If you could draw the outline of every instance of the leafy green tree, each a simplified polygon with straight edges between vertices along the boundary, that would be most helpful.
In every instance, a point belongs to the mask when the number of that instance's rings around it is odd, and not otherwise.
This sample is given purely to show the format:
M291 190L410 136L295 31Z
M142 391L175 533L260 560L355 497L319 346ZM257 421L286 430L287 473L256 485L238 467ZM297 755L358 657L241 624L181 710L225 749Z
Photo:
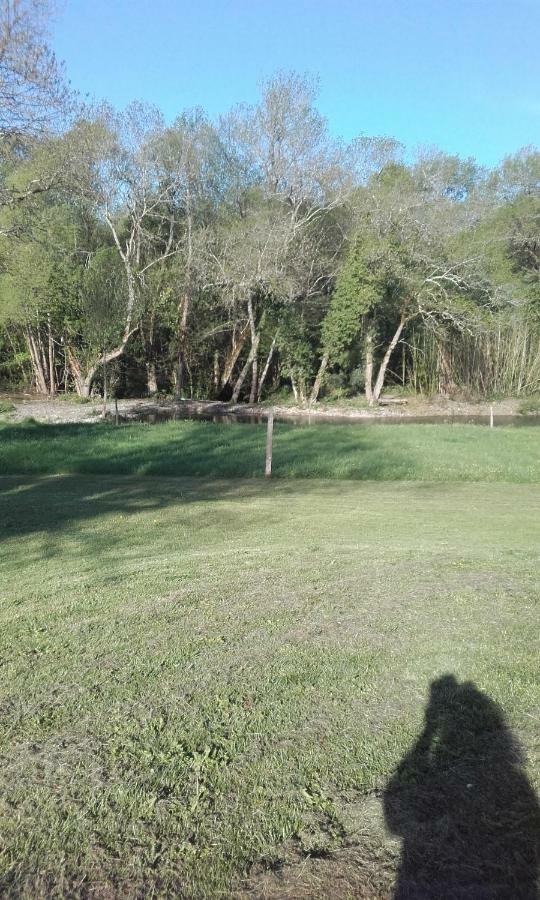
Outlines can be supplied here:
M370 188L369 205L361 215L359 229L338 277L330 308L322 328L323 355L311 397L312 401L316 399L328 363L343 364L344 354L360 334L364 340L365 392L367 401L371 404L379 401L390 361L407 325L416 319L434 328L468 329L479 325L491 302L491 288L483 272L474 262L456 253L453 244L454 233L463 225L453 223L448 206L438 219L433 219L434 201L431 190L426 197L423 183L419 182L415 172L393 163L384 169Z

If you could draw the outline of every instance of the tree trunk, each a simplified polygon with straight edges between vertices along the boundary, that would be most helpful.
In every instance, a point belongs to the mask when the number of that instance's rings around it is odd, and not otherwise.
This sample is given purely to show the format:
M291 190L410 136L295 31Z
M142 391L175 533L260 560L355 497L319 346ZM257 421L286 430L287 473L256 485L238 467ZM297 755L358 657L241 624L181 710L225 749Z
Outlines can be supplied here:
M366 345L365 352L366 356L365 361L365 395L369 405L372 406L374 402L373 391L373 335L369 330L366 336Z
M225 360L220 382L222 389L229 383L236 363L246 341L250 326L248 321L242 329L239 335L233 332L232 339L232 346Z
M156 352L154 343L155 333L155 312L152 308L148 322L148 332L144 331L145 325L141 322L140 327L140 331L142 342L144 347L147 391L148 396L155 394L158 390L156 364Z
M186 355L187 328L190 300L189 291L186 291L183 298L182 305L182 309L179 326L179 345L177 371L175 396L178 400L182 398L184 387L186 368Z
M77 393L81 397L89 398L94 378L97 372L99 363L92 366L86 375L83 373L81 364L75 355L74 351L68 347L66 351L70 369Z
M521 359L520 366L518 384L516 393L519 395L522 391L526 375L526 363L528 340L528 336L526 330L523 340Z
M255 355L252 362L252 375L250 393L249 402L252 406L255 402L257 394L258 378L258 359L257 355Z
M255 402L257 388L258 374L258 348L259 340L256 331L252 297L248 297L248 316L251 334L252 348L255 347L253 354L252 365L252 376L249 403L252 404Z
M25 334L31 362L34 382L37 392L43 394L48 394L48 387L45 362L38 342L32 332L31 328L28 328Z
M49 394L52 398L56 393L56 384L55 361L54 346L52 334L52 330L50 316L48 318L48 358L49 380Z
M456 385L453 378L452 371L452 367L447 348L442 341L438 347L438 387L439 393L443 396L450 396L456 389Z
M213 376L213 380L214 394L217 395L219 388L220 379L219 358L219 354L218 350L215 350L214 355Z
M77 385L77 391L79 395L84 398L90 397L91 390L93 382L95 376L95 372L93 369L89 376L81 377Z
M156 369L155 361L151 360L146 362L147 390L149 396L157 393L158 389Z
M299 398L298 391L295 378L291 371L290 377L291 381L291 385L295 401L298 405Z
M258 387L257 398L257 402L260 402L262 393L262 389L268 373L274 352L277 340L278 332L276 332L273 339L261 376Z
M81 370L81 366L72 349L66 345L66 358L75 386L78 396L84 396L83 391L83 379Z
M378 373L372 396L372 402L378 402L381 394L387 369L392 353L396 346L399 340L405 324L405 319L402 317L398 326L382 360Z
M131 331L125 333L120 344L112 350L107 351L90 366L85 374L83 374L81 365L74 352L70 347L66 348L70 367L76 388L78 394L83 397L89 397L94 379L100 366L105 366L110 362L121 357L130 338L138 328L134 327Z
M235 384L231 400L234 404L238 402L239 395L248 372L257 353L260 338L260 334L257 334L254 341L251 346L249 354L245 364L240 373Z
M186 197L186 252L185 285L179 328L179 347L175 397L180 400L183 394L186 368L186 355L187 327L192 287L192 273L193 251L192 229L193 225L192 214L191 191L188 186Z
M324 353L313 385L310 397L310 404L314 403L317 401L325 371L329 361L329 353Z
M106 419L107 407L107 401L108 397L107 392L107 365L106 360L105 351L103 351L102 359L103 373L103 418Z
M236 382L231 399L234 403L238 402L239 394L250 367L252 367L252 380L249 403L254 403L256 394L258 369L257 358L261 332L256 330L252 296L250 295L247 303L249 328L251 333L251 348L246 362ZM258 326L262 325L264 314Z

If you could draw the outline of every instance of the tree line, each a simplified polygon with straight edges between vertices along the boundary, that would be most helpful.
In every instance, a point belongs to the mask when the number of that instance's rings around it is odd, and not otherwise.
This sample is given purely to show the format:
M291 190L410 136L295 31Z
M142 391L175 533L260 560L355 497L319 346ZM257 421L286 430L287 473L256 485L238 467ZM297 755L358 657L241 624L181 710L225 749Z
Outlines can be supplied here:
M290 393L298 404L363 394L370 405L379 401L384 389L448 395L466 391L483 397L540 391L540 152L526 147L492 169L428 147L411 157L394 138L361 136L347 143L334 137L316 107L317 82L296 73L279 73L262 84L256 104L241 104L213 120L200 108L182 111L171 125L153 105L134 102L122 113L104 104L83 105L67 89L64 76L47 45L45 6L40 0L5 0L0 19L0 385L29 386L51 396L63 390L86 397L109 386L118 396L169 393L177 396L255 402Z

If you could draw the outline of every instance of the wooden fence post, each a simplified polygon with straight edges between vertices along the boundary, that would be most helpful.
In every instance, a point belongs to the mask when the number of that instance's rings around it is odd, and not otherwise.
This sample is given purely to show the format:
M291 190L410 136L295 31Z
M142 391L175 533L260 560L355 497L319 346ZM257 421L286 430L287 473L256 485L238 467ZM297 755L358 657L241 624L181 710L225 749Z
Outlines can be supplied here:
M494 426L494 419L493 406L490 406L490 427L493 428Z
M267 421L267 435L266 448L265 471L265 476L270 478L272 469L272 456L273 434L274 412L273 407L269 411Z

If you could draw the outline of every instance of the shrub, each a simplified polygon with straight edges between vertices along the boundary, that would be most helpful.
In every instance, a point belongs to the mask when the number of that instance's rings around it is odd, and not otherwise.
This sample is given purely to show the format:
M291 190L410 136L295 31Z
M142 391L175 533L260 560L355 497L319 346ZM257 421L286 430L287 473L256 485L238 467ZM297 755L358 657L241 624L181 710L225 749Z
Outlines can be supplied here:
M351 389L354 393L363 393L365 388L365 370L363 366L358 366L352 370L349 381Z
M524 415L529 415L540 414L540 394L537 394L530 397L523 401L520 405L518 410L519 414Z

